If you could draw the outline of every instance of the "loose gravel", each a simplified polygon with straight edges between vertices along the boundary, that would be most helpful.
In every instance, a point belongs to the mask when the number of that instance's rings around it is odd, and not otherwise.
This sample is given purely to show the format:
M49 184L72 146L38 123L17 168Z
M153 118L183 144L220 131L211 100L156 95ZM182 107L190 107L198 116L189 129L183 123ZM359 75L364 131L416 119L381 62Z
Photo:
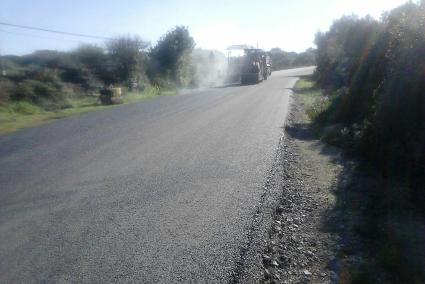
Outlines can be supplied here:
M281 175L281 197L273 213L273 220L268 231L266 246L262 254L262 260L263 276L260 283L338 283L345 274L341 269L337 256L341 241L338 234L333 233L336 227L344 228L333 212L336 205L335 191L338 179L342 172L341 155L337 149L325 146L319 141L315 139L300 101L295 98L292 106L292 110L286 128L280 151Z

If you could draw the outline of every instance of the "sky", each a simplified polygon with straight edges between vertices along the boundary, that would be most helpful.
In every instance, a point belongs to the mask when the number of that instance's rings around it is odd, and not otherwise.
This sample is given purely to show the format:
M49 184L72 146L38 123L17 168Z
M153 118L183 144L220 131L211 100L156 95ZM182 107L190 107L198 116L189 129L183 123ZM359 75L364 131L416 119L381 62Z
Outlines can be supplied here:
M314 36L319 31L326 31L334 20L344 15L355 14L361 16L370 15L378 19L383 12L403 4L407 0L232 0L197 1L193 0L90 0L0 0L0 22L31 26L48 29L106 37L113 37L123 35L137 35L153 44L168 31L177 25L187 26L198 48L223 50L229 46L239 44L257 45L264 49L279 47L284 50L300 52L310 47L314 47ZM27 54L39 49L70 50L85 42L103 46L102 40L82 38L27 30L0 25L0 54Z

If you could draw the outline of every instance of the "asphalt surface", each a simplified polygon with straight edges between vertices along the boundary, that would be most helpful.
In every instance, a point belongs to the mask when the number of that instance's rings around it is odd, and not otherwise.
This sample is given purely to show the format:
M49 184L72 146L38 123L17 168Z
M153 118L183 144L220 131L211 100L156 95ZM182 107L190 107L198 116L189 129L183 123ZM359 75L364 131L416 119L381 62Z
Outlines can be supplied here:
M49 124L0 137L0 283L65 282L103 283L108 282L171 283L175 282L210 283L223 283L231 280L242 248L246 242L248 229L262 193L267 172L271 167L288 110L290 93L297 76L313 72L312 67L276 72L266 81L258 85L222 87L190 92L178 96L166 97L56 121Z

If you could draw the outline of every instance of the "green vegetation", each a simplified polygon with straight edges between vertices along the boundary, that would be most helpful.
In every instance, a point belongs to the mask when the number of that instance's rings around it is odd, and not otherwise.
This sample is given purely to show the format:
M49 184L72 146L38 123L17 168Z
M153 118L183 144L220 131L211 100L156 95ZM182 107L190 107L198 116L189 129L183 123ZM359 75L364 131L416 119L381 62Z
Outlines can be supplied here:
M43 50L24 56L0 56L0 132L8 132L38 124L42 122L79 113L107 108L100 104L98 98L101 89L112 86L121 88L124 94L122 99L123 103L131 103L161 95L170 95L176 93L177 88L196 86L198 81L196 75L197 69L193 64L191 55L194 48L194 42L186 27L177 27L168 33L153 47L138 37L124 36L118 37L105 43L105 48L91 45L83 45L70 52L63 52Z
M101 105L97 96L84 96L86 97L69 100L70 107L63 109L50 111L29 102L25 101L10 102L5 104L0 104L0 133L6 133L15 131L20 129L34 126L57 119L79 114L100 110L112 107L112 106ZM123 104L128 104L142 101L154 98L158 96L176 95L176 90L163 90L153 87L148 87L144 92L136 91L129 92L123 95Z
M194 49L195 43L186 27L178 26L168 32L153 46L136 36L120 36L105 42L104 47L84 44L70 52L63 52L47 50L40 50L28 55L20 56L0 56L0 132L9 132L14 130L39 124L50 119L106 108L97 101L102 89L104 103L133 102L156 95L174 94L178 88L191 88L203 85L213 85L219 82L224 82L226 74L225 65L227 61L223 53L212 50ZM270 51L271 56L276 62L275 69L279 69L314 64L315 51L311 49L301 54L288 53L276 48ZM109 87L119 87L126 95L121 99L109 99L113 92Z
M423 233L425 206L425 82L424 78L425 58L420 55L425 54L425 4L407 3L385 14L379 22L371 18L343 17L335 22L327 33L318 33L316 37L317 51L317 69L314 76L315 86L311 86L312 82L301 81L297 87L309 90L316 88L322 88L321 95L317 92L310 94L308 112L310 117L314 122L322 139L328 143L342 147L348 153L362 158L361 172L373 177L374 186L364 185L368 192L364 194L361 201L363 205L361 210L362 222L357 229L367 240L367 252L363 265L352 270L352 283L374 283L382 281L379 271L384 271L388 275L385 282L400 283L425 283L425 237ZM350 185L353 189L358 180L353 180ZM351 204L352 200L347 199L344 204ZM341 207L348 209L348 205Z
M315 120L319 110L318 107L321 108L322 103L318 103L324 98L322 91L316 88L313 81L305 79L301 79L296 82L295 91L298 93L303 95L300 98L304 108L310 120L314 121Z
M152 62L149 74L153 81L157 84L161 84L165 81L168 82L172 82L181 86L185 86L194 85L194 70L190 59L190 55L194 48L195 43L192 37L190 37L189 32L185 27L176 27L175 29L169 32L163 37L159 41L155 47L150 51L150 55Z
M347 275L347 283L423 283L425 279L424 266L425 268L425 236L423 232L424 223L423 210L413 202L408 194L411 190L408 183L399 175L383 176L375 165L360 155L363 159L354 172L349 180L341 180L337 192L338 201L335 211L346 223L347 232L341 234L349 234L349 238L355 238L359 236L366 241L363 252L355 251L356 255L361 255L359 261L353 264ZM358 156L361 152L353 152L362 136L360 131L355 137L348 125L333 123L337 110L335 101L339 99L337 95L318 87L313 78L305 78L298 81L296 85L296 92L309 118L313 124L313 129L318 138L331 145L336 145L344 149L349 154ZM348 236L342 235L343 240Z
M316 50L312 49L313 48L308 49L304 52L299 53L293 52L288 52L284 51L279 48L273 48L268 52L272 61L273 70L279 70L298 67L307 66L311 66L316 65Z
M406 179L409 183L411 198L421 206L425 200L424 190L425 140L425 104L423 72L425 65L425 59L417 55L425 53L425 36L423 32L425 24L425 6L409 3L390 12L380 22L369 18L360 19L353 17L345 17L335 22L330 31L324 34L318 34L316 40L318 47L317 81L320 86L328 89L330 93L339 92L333 103L336 111L331 119L333 123L341 123L348 127L352 135L359 135L359 141L352 150L358 152L387 176L397 175Z

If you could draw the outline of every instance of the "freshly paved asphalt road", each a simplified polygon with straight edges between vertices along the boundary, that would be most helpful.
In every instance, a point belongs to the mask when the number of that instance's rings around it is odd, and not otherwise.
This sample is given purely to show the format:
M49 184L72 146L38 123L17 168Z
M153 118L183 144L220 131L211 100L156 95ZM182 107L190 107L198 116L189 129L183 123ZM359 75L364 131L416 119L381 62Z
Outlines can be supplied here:
M294 76L311 73L312 67L274 73L270 79L258 85L213 88L171 97L163 97L153 100L61 120L39 127L0 137L0 283L60 282L162 282L224 283L230 279L241 248L246 241L248 228L261 195L267 173L272 163L288 110L290 91L296 80Z

